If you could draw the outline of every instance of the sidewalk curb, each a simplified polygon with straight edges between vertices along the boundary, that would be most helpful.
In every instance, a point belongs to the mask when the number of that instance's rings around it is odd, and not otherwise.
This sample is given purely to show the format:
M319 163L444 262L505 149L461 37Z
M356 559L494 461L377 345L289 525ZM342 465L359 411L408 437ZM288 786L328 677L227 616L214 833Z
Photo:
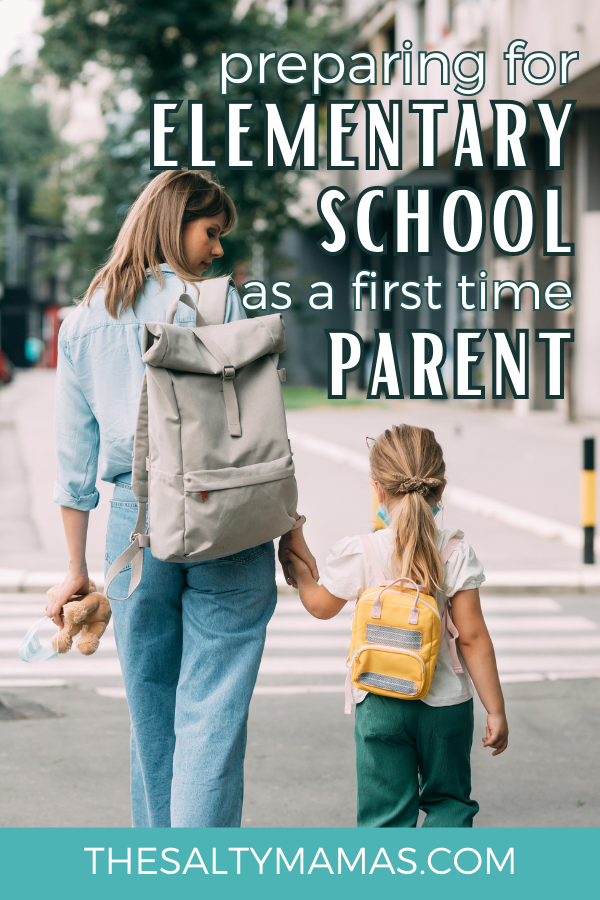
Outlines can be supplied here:
M538 571L531 570L519 571L493 571L486 573L486 580L480 590L484 593L524 594L545 592L560 593L584 593L600 591L600 566L572 570ZM0 593L43 593L61 582L65 572L34 571L0 568ZM278 575L276 580L279 593L296 595L295 589L285 583L282 575ZM103 572L91 572L90 577L101 591L104 583Z

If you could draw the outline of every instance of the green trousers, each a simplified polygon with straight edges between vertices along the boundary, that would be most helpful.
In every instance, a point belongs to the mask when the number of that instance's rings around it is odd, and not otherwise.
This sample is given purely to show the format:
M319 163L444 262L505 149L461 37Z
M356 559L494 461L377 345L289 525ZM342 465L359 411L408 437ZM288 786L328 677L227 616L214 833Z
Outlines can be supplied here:
M471 784L470 755L473 736L473 700L452 706L432 707L419 700L405 700L371 694L356 706L355 734L358 800L357 823L359 827L416 827L420 808L427 814L422 827L470 827L480 806L470 798Z

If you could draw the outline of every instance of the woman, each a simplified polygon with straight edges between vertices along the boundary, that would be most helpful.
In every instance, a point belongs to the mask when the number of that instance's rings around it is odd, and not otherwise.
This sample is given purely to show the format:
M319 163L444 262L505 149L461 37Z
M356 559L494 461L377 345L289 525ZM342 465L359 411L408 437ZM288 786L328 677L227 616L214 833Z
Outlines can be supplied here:
M112 603L116 641L131 715L131 786L133 827L240 826L248 708L263 651L266 627L275 609L276 595L273 542L266 543L222 559L186 564L159 562L145 549L142 581L129 600ZM45 611L59 625L61 607L72 595L90 589L85 551L89 511L97 506L96 474L115 485L107 533L105 571L127 546L135 523L137 505L131 487L132 449L143 370L140 341L145 321L164 321L170 300L184 291L194 296L194 284L223 252L219 239L235 225L236 210L225 190L202 171L163 171L145 188L132 207L116 241L110 259L94 278L81 305L66 319L60 331L56 402L57 479L53 498L61 507L69 555L69 572L52 594ZM315 560L306 545L299 527L280 540L280 559L290 548L305 560L317 577ZM246 317L237 291L230 286L225 312L225 323ZM112 596L126 597L129 572L126 568L112 583ZM180 304L175 322L183 326L195 326L195 312Z

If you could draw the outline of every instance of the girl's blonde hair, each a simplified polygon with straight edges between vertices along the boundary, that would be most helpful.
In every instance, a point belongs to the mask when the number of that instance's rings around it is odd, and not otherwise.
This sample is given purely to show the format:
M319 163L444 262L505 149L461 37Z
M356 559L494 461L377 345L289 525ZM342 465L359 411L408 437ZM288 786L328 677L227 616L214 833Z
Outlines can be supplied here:
M96 274L82 301L89 304L92 294L102 285L105 291L105 308L114 319L130 306L135 310L135 302L143 286L148 268L163 288L165 282L159 265L166 262L183 281L201 281L198 275L190 271L183 254L182 232L185 225L201 217L213 217L225 212L225 225L220 235L228 233L235 224L237 216L233 202L222 186L211 179L210 172L183 170L161 172L149 183L131 207L115 242L109 260Z
M395 503L389 511L394 538L391 566L394 577L409 577L426 587L428 593L432 593L443 584L443 568L436 542L436 529L433 512L426 498L438 497L445 480L445 465L442 450L431 430L403 424L386 431L377 438L370 451L370 462L372 477Z

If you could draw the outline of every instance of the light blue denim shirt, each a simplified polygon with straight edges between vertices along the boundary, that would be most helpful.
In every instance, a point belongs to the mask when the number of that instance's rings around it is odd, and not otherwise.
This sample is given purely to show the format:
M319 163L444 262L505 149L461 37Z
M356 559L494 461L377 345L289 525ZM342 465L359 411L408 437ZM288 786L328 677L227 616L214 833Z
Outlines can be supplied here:
M136 302L135 314L130 306L118 320L113 319L105 309L103 288L95 291L89 306L81 305L66 317L59 331L55 416L55 430L57 469L53 498L59 505L85 511L95 508L100 498L95 484L98 472L102 481L113 482L118 475L131 471L134 436L144 367L141 357L141 338L144 322L164 321L170 301L186 291L194 300L197 295L193 285L183 283L166 263L161 268L165 281L163 290L153 276L148 275L145 285ZM247 317L238 292L230 285L226 304L225 323ZM195 326L195 314L181 303L174 322L187 327Z

